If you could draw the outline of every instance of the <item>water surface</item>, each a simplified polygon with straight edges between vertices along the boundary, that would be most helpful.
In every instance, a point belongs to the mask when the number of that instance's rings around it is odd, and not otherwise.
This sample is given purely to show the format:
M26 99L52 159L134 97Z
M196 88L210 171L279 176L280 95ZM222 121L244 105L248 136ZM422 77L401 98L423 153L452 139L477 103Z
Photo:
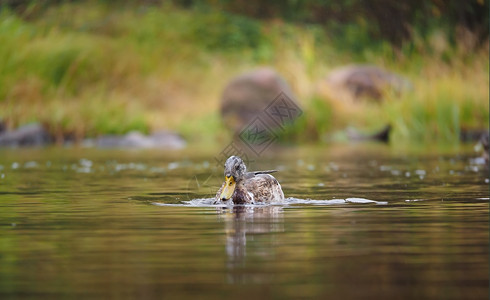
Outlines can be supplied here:
M167 298L220 299L237 298L280 299L288 298L355 299L486 299L488 295L489 196L488 171L469 147L444 152L431 150L402 152L384 145L358 145L281 149L254 159L248 169L280 169L276 175L288 199L282 205L262 206L218 207L209 204L222 180L222 170L214 158L219 151L181 152L68 149L0 149L0 298Z

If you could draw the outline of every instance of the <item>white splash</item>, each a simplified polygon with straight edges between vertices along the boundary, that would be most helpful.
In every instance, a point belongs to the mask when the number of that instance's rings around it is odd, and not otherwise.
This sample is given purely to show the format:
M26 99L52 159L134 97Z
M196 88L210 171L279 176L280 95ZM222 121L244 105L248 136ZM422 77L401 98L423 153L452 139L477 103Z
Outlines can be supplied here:
M354 204L366 204L387 205L389 202L371 200L363 198L355 198L337 199L325 200L303 199L290 197L285 199L281 202L276 202L269 204L260 204L240 205L243 206L249 206L253 207L262 206L283 206L306 205L331 205ZM158 202L153 202L152 204L158 206L186 207L228 207L233 206L232 202L228 200L228 203L217 204L213 204L215 199L213 198L199 198L188 201L182 201L181 203L171 204L164 203Z

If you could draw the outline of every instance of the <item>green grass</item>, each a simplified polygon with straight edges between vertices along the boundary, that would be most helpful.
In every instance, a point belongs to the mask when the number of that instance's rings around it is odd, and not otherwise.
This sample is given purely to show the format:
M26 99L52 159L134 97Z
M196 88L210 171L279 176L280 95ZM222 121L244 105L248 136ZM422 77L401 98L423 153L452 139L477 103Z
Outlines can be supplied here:
M436 30L429 39L416 38L395 52L386 42L372 42L358 26L338 26L330 32L318 26L289 24L279 21L260 21L218 12L211 9L185 10L171 5L155 6L112 6L95 2L64 4L39 11L26 19L4 8L0 15L0 115L12 128L35 120L44 123L61 139L68 133L80 138L106 133L116 134L136 130L147 132L164 128L176 130L192 141L224 141L229 135L219 119L219 101L221 93L228 80L241 72L263 65L271 66L280 72L291 85L303 108L305 114L280 135L283 141L309 142L325 140L325 136L351 125L369 131L390 123L394 129L393 136L395 143L457 143L460 128L487 128L489 119L488 96L488 47L478 50L449 46ZM399 97L391 95L381 104L371 103L351 104L334 101L318 91L318 82L333 68L358 61L373 63L402 74L412 81L415 88Z

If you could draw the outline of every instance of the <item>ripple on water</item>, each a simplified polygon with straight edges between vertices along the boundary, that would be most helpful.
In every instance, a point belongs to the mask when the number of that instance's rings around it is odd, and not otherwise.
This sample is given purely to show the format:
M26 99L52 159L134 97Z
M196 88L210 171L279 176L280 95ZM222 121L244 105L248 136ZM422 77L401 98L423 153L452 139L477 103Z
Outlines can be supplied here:
M275 205L279 206L300 205L329 205L352 204L368 204L385 205L389 202L378 201L362 198L353 198L324 200L304 199L290 197L285 199L281 202L276 202L269 204L255 204L243 205L246 206L270 206ZM213 204L215 198L199 198L188 201L183 201L177 204L173 204L157 202L152 202L153 205L160 206L175 206L186 207L184 206L193 207L220 207L233 206L233 204L228 205L226 204Z

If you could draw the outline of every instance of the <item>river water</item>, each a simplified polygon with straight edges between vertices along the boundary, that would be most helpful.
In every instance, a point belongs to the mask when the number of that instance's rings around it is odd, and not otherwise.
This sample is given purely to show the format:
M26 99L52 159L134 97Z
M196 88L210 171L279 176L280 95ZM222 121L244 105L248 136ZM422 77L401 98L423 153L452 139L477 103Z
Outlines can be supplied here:
M99 150L78 148L0 149L0 298L60 298L271 299L297 298L338 299L489 299L489 172L470 146L449 150L419 149L402 151L385 145L357 144L277 149L250 160L249 170L279 169L275 176L280 181L287 199L283 204L263 206L219 207L211 205L211 199L224 179L218 150L151 151Z

